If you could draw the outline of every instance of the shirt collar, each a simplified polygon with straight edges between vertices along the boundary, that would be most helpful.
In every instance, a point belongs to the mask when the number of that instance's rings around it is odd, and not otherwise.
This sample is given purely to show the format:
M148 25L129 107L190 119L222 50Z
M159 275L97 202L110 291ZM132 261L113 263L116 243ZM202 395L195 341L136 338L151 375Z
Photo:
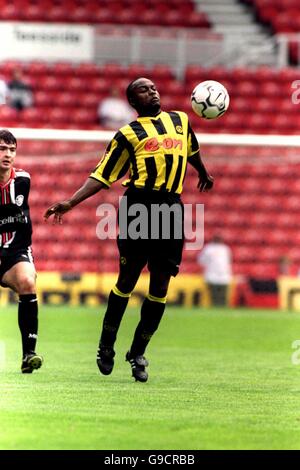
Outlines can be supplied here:
M8 181L4 182L6 183L1 183L0 181L0 185L2 188L9 184L11 181L11 180L15 178L15 169L13 168L12 167L11 171Z

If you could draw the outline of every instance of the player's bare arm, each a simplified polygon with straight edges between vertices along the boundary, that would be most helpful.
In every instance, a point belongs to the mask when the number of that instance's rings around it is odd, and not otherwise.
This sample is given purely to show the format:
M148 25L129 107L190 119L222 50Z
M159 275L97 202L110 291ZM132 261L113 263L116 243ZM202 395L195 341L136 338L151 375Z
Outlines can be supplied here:
M63 215L69 211L74 207L86 199L99 192L103 188L107 188L102 182L95 179L89 177L82 186L70 199L56 203L50 206L46 211L44 215L44 219L47 220L50 216L54 215L53 223L62 224L62 219Z
M200 192L206 192L212 189L214 183L214 179L207 171L201 159L200 152L198 152L190 157L189 156L188 162L198 171L199 177L199 181L197 185L197 189L198 188Z

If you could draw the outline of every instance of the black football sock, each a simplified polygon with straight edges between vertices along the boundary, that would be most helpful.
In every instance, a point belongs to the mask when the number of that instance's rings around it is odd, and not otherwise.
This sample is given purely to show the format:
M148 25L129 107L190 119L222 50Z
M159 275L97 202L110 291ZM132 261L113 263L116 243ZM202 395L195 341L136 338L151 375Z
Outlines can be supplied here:
M21 333L22 343L23 357L27 354L35 351L36 343L37 339L38 325L38 304L36 294L25 294L19 296L18 319L19 328Z
M138 355L143 355L148 344L155 331L157 330L165 309L166 298L161 299L148 295L145 299L142 305L141 312L141 318L135 332L133 341L130 350L130 355L135 358Z
M117 334L121 321L129 300L131 293L125 294L119 291L117 287L114 287L110 293L106 312L104 316L103 322L102 331L99 343L99 348L113 348L114 344L116 340Z

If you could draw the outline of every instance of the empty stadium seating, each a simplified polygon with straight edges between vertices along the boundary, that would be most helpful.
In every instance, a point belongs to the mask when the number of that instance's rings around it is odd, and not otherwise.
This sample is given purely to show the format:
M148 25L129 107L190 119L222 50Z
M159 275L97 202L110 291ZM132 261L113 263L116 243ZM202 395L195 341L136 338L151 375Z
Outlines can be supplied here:
M255 7L257 14L257 19L273 28L274 33L291 32L299 32L300 20L299 4L297 0L244 0L244 2Z
M64 62L49 65L42 62L21 63L14 61L0 63L0 75L8 79L16 67L21 67L33 88L35 103L34 107L19 113L3 105L0 110L0 125L15 127L35 127L96 129L100 127L97 118L97 106L108 93L112 86L118 87L124 95L128 82L137 75L148 76L155 81L161 93L162 104L165 110L180 109L188 113L191 123L195 129L204 132L298 134L300 129L298 85L294 82L299 79L297 69L290 68L278 69L271 69L264 67L253 69L240 68L228 69L217 67L207 69L196 66L187 66L184 81L177 80L169 67L161 65L149 67L136 64L126 67L114 63L101 66L90 64L71 65ZM207 79L219 80L227 87L231 98L230 109L223 117L213 120L200 119L191 110L190 95L195 85ZM293 93L296 100L292 100Z
M193 1L169 0L167 3L162 1L150 0L143 2L136 0L124 0L120 1L110 0L104 0L100 2L97 0L64 0L53 2L49 0L16 0L9 2L2 0L0 2L0 20L21 21L28 21L66 23L85 23L94 24L103 23L140 25L144 24L151 25L195 27L208 28L210 24L207 17L204 13L196 11Z
M256 13L256 20L268 27L273 34L290 33L299 33L300 29L300 17L299 2L296 0L240 0L244 3L252 6ZM299 43L292 40L289 43L290 62L295 65L299 65L300 57Z

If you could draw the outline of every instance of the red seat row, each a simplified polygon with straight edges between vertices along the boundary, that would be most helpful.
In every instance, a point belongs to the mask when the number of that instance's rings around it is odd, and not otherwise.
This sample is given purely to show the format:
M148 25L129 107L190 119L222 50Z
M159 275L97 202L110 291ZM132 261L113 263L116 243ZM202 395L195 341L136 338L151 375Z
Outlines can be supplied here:
M209 28L210 24L205 13L196 11L192 1L182 2L148 2L134 2L114 1L104 2L90 1L80 5L78 2L69 0L58 3L54 3L49 0L40 0L35 2L31 2L24 0L15 0L12 2L2 2L0 10L0 20L19 21L56 22L70 23L103 24L135 24L139 25L146 24L186 27Z
M257 20L273 30L273 34L294 33L298 33L300 30L300 19L299 2L295 0L243 0L255 7ZM289 43L289 58L291 64L296 65L300 63L299 42L293 42L292 39Z

